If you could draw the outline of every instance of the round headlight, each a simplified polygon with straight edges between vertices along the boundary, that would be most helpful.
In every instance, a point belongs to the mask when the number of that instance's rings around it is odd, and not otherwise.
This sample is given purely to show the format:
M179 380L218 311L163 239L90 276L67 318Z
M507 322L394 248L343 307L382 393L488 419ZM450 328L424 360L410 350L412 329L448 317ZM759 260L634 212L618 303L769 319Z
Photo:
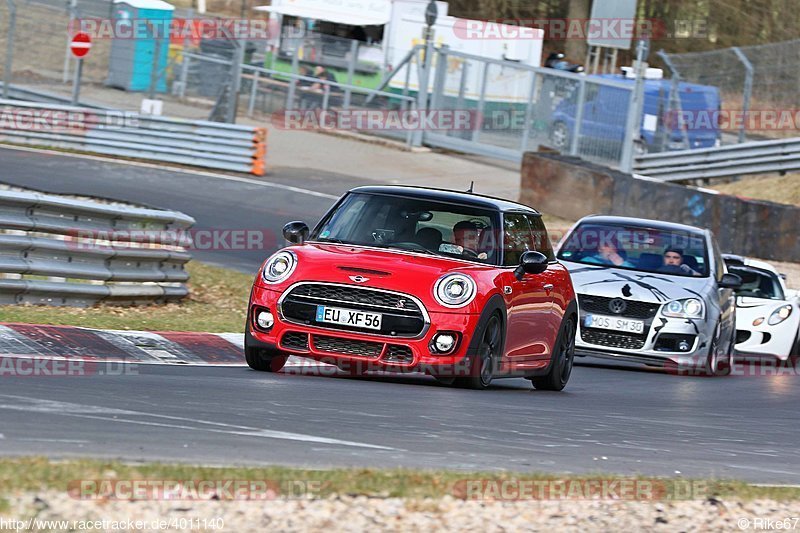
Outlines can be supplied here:
M792 306L788 304L775 310L770 316L768 323L770 325L776 325L782 322L790 316L792 312Z
M667 311L671 314L676 315L680 314L683 310L683 307L680 301L671 301L667 306Z
M269 283L277 283L282 281L289 277L296 266L297 260L294 254L288 251L280 251L269 258L266 263L263 272L263 279Z
M691 317L696 317L702 315L702 304L699 300L690 298L684 301L684 310L687 315Z
M476 294L476 285L472 278L463 274L449 274L439 279L434 288L434 294L438 302L445 307L462 307L470 303Z

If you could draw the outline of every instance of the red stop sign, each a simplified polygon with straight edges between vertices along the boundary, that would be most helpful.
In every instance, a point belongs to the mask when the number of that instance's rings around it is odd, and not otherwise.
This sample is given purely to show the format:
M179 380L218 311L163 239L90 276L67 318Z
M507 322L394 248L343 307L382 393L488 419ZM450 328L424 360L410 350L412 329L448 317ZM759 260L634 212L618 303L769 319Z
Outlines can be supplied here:
M81 58L88 54L91 47L91 37L85 33L76 33L73 37L70 43L70 50L73 55L79 58Z

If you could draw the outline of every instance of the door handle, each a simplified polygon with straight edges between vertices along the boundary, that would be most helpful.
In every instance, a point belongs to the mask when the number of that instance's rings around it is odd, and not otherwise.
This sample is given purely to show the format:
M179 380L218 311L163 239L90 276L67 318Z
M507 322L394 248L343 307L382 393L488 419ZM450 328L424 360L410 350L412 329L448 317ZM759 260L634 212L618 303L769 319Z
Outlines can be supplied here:
M544 284L543 287L547 292L549 292L553 290L554 286L553 284L547 283L548 284Z

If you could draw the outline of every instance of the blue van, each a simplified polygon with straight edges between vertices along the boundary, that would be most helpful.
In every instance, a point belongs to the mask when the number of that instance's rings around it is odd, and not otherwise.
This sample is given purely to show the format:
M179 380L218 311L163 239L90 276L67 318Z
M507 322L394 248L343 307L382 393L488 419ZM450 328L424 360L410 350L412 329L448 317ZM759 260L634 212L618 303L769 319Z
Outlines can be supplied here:
M641 126L642 146L638 147L643 152L655 152L691 148L705 148L717 145L721 134L716 118L721 104L718 87L681 82L678 86L684 127L686 131L687 145L676 113L667 113L672 82L665 79L645 79L643 115ZM587 83L580 135L580 151L585 153L587 146L599 148L605 147L604 151L620 151L624 139L626 119L631 91L622 88L592 83ZM568 151L575 130L577 90L574 90L556 105L550 121L549 135L552 146L561 151ZM593 79L605 79L628 84L633 89L635 81L620 74L587 75L587 82Z

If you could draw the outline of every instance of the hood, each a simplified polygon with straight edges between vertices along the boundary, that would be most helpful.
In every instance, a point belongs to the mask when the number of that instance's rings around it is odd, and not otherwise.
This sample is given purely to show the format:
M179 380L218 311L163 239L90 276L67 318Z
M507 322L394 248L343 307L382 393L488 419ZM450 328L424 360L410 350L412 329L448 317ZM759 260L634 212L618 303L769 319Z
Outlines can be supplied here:
M562 261L569 271L575 288L575 293L609 297L621 297L633 300L657 303L692 297L704 299L711 285L711 278L675 276L624 269L613 268Z
M745 296L736 297L737 317L751 320L760 317L768 317L777 309L788 303L793 303L789 301L761 298Z
M431 293L433 286L440 277L451 272L468 273L476 282L479 294L493 287L498 266L483 265L431 255L387 249L381 249L350 245L321 243L308 243L286 248L297 256L298 264L293 274L283 284L270 287L279 291L300 280L351 284L365 287L405 292L420 295Z

